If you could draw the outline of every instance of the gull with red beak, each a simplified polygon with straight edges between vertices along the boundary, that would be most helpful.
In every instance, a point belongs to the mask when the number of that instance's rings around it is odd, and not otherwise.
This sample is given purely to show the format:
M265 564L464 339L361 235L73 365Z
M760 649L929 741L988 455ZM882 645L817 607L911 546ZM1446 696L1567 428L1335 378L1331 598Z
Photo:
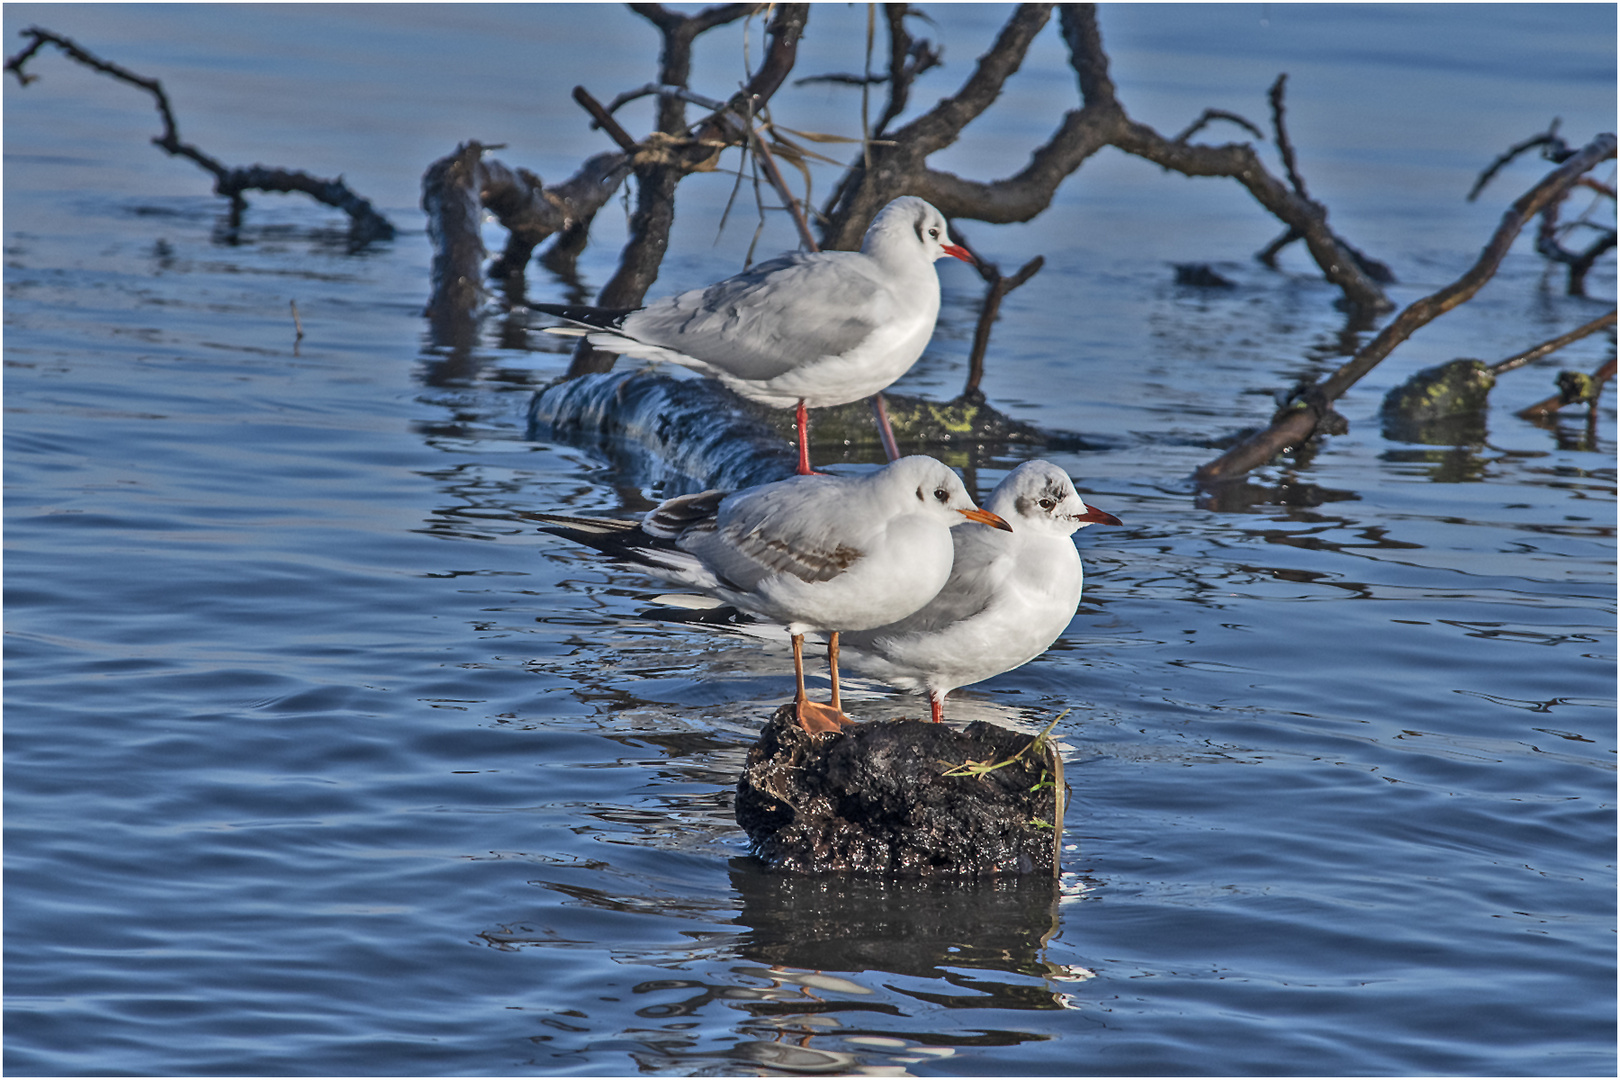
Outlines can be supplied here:
M925 456L910 456L864 475L801 475L733 493L710 491L666 500L639 522L542 514L545 530L593 548L664 580L696 588L737 607L785 625L792 639L799 720L808 732L835 730L850 720L841 711L838 675L839 634L893 624L928 604L950 577L953 559L952 526L974 523L1005 531L1009 524L996 514L976 508L959 477L944 464ZM801 651L805 632L828 631L832 698L827 706L807 700Z
M947 693L1018 667L1043 654L1072 621L1083 590L1083 568L1072 537L1078 529L1094 523L1121 525L1114 515L1087 505L1064 470L1048 462L1036 460L1021 464L1004 478L986 501L986 507L1012 526L1007 532L967 526L952 533L955 552L949 580L926 606L892 624L845 635L844 643L851 667L895 686L928 693L933 721L941 721Z
M940 305L940 285L933 263L946 255L972 263L968 250L950 242L947 223L941 212L920 197L904 196L888 203L867 228L860 250L783 254L723 281L627 310L540 304L533 308L577 324L550 332L584 337L596 348L644 359L669 361L709 375L749 400L777 408L796 407L800 474L809 474L806 409L839 405L879 393L903 375L918 360L933 333Z

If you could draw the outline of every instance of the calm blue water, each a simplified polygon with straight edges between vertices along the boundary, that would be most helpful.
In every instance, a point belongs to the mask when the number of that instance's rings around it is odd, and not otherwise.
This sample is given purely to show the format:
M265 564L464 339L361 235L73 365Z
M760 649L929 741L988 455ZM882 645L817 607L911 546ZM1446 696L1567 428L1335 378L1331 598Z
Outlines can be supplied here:
M1615 409L1564 417L1548 431L1513 418L1564 367L1594 370L1613 348L1601 337L1501 380L1484 445L1450 450L1384 441L1375 415L1383 393L1417 369L1461 355L1496 360L1603 313L1616 295L1612 258L1573 301L1523 241L1481 297L1420 333L1341 403L1353 427L1308 463L1257 472L1256 487L1314 485L1317 505L1200 510L1185 479L1217 439L1270 416L1274 392L1332 367L1358 342L1298 251L1274 274L1247 258L1279 231L1241 191L1101 154L1031 226L963 228L1004 267L1044 253L1048 269L1007 300L984 389L1006 412L1103 447L1054 456L1125 528L1080 533L1088 593L1068 634L1040 661L963 693L953 715L1043 726L1059 711L1072 792L1062 881L973 887L780 879L758 871L731 816L730 789L759 724L791 691L785 644L642 617L652 585L534 532L524 510L633 511L650 498L596 450L529 440L524 407L567 363L550 339L491 331L469 356L435 350L420 318L430 255L415 202L422 169L467 137L509 144L500 157L558 180L605 143L566 97L577 81L604 97L651 77L654 35L615 7L13 6L4 9L8 53L34 22L166 83L186 137L219 157L342 173L401 226L399 240L350 255L335 215L292 198L260 197L235 243L201 173L154 151L149 103L50 54L36 60L37 85L5 88L5 1060L9 1074L208 1074L1613 1074L1615 1061ZM1265 120L1265 88L1287 70L1290 120L1306 178L1348 239L1396 267L1403 304L1459 275L1541 162L1515 164L1477 205L1460 201L1479 168L1557 115L1577 144L1615 122L1613 6L1104 7L1101 24L1126 107L1169 134L1211 105ZM1075 96L1053 26L985 129L935 162L980 178L1013 173ZM714 241L730 181L689 179L660 292L736 270L754 227L747 209ZM979 289L965 269L946 267L941 334L902 389L950 396L960 383ZM947 60L914 97L925 106L957 85L1006 9L938 9ZM814 13L801 72L859 69L864 10L825 6ZM776 120L801 129L858 133L856 98L823 85L779 97ZM740 29L704 43L701 85L723 95L740 72ZM610 208L581 270L592 287L612 272L623 214ZM1170 261L1213 261L1239 288L1197 293L1170 285ZM867 687L858 716L915 715L920 702ZM1017 461L961 461L980 495ZM535 270L531 292L549 300L564 288ZM773 218L762 251L794 242Z

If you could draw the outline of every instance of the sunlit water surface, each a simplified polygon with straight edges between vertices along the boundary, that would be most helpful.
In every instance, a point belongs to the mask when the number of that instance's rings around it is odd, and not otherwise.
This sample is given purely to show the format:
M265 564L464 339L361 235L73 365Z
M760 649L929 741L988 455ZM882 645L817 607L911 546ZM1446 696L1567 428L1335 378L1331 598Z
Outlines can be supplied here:
M1613 259L1593 276L1591 300L1567 299L1524 240L1476 301L1422 332L1342 402L1353 429L1308 461L1260 471L1249 509L1200 509L1186 478L1222 437L1268 418L1279 392L1365 341L1296 250L1274 274L1248 260L1278 229L1230 183L1169 177L1111 151L1088 163L1032 226L964 229L1005 268L1044 253L1048 268L1007 301L984 388L1006 412L1098 447L1052 456L1126 526L1081 532L1087 595L1068 633L1041 660L954 697L953 715L1041 727L1059 713L1071 787L1062 881L962 886L782 879L760 871L732 819L731 785L759 724L790 692L786 642L644 618L650 583L536 532L523 511L631 512L655 497L598 448L532 440L523 423L529 396L566 366L558 343L497 321L471 355L433 348L420 318L429 254L415 202L421 170L468 137L556 180L605 143L566 97L577 81L604 97L651 77L654 34L619 8L6 7L6 35L39 22L167 85L187 137L218 157L342 173L402 227L398 240L351 254L334 214L295 199L260 197L234 239L201 174L146 145L156 117L138 94L46 54L35 86L5 88L5 902L6 1071L22 1074L1613 1073L1615 1063L1614 408L1536 428L1512 412L1548 394L1557 368L1596 369L1612 347L1600 336L1501 381L1483 444L1453 449L1385 441L1376 416L1382 393L1417 369L1461 355L1499 360L1613 305ZM1404 304L1466 269L1506 204L1547 167L1525 159L1471 206L1461 199L1479 168L1557 115L1575 143L1614 123L1612 7L1103 8L1102 27L1126 107L1169 134L1212 105L1266 121L1265 88L1284 70L1302 170L1346 238L1395 266ZM1012 173L1076 97L1054 25L1010 89L996 123L938 161L983 178ZM660 292L736 270L754 228L748 208L713 242L729 179L689 179ZM935 347L900 388L947 397L960 385L979 286L953 264ZM939 10L948 61L914 96L924 107L959 84L1005 9ZM817 8L800 70L859 70L862 8ZM858 134L855 92L822 85L782 96L779 123ZM741 71L741 33L704 42L702 89L723 96ZM611 273L624 214L610 207L580 267L590 288ZM915 715L921 703L869 685L854 697L858 716ZM1236 289L1177 289L1169 263L1212 261ZM955 459L982 496L1019 458ZM793 243L773 217L762 250ZM537 268L531 293L565 295Z

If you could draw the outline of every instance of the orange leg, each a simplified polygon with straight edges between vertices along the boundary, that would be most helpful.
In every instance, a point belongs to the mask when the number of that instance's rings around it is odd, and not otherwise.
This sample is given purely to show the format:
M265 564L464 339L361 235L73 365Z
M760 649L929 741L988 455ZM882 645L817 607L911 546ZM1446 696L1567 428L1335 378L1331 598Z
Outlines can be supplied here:
M833 631L830 635L828 647L828 655L830 672L831 690L830 705L835 710L841 711L838 662L839 652L839 635L837 631Z
M943 703L945 695L941 693L930 692L929 699L930 697L931 717L934 723L942 722L943 718Z
M805 690L802 653L803 642L802 635L791 635L795 665L796 689L795 703L798 721L805 731L812 734L828 731L835 731L851 721L842 713L837 704L838 698L836 674L834 678L833 705L827 705L809 701ZM829 646L834 650L832 655L836 655L835 646Z
M791 635L791 641L796 681L796 691L795 702L802 707L808 700L805 686L802 654L803 640L802 635Z

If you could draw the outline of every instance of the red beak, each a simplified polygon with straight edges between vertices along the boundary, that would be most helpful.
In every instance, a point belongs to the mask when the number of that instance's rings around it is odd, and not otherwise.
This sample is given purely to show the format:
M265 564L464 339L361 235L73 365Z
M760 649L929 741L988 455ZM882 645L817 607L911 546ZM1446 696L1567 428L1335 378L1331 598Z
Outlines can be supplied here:
M960 246L952 244L945 244L941 246L945 253L970 264L976 265L976 261L970 253L964 248Z
M1087 509L1084 513L1071 515L1071 519L1078 522L1097 523L1119 526L1122 524L1118 518L1107 512L1088 505Z

